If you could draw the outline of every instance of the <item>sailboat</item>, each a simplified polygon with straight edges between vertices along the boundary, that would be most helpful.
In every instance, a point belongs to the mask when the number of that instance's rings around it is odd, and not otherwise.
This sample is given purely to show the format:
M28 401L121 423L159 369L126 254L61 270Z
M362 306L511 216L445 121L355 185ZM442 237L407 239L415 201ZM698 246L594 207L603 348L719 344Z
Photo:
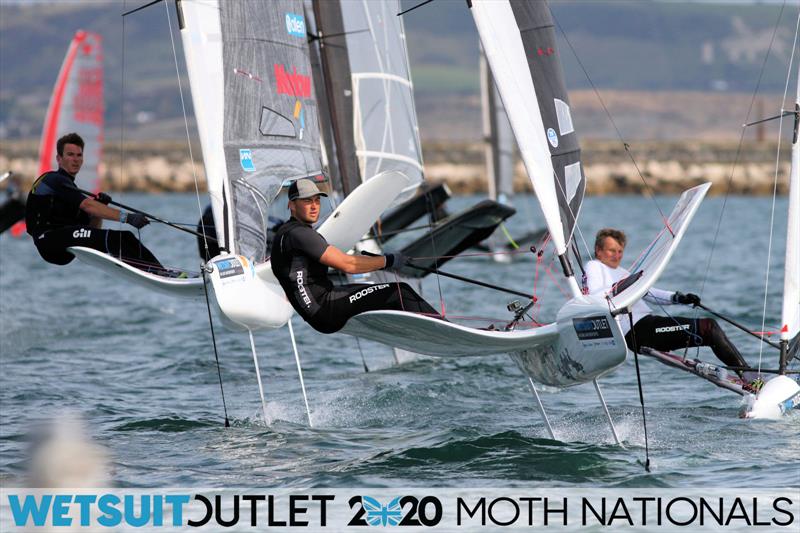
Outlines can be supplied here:
M480 329L400 311L371 311L353 317L344 328L344 332L420 353L442 357L461 357L508 353L529 380L535 395L534 382L555 387L567 387L593 382L604 405L597 379L613 370L626 359L626 346L616 317L625 314L633 303L642 298L663 271L686 230L710 184L704 184L685 191L660 232L632 270L633 274L609 296L583 295L573 273L568 249L580 210L585 186L580 151L555 42L555 34L550 12L546 2L532 2L472 0L471 11L526 168L548 227L571 297L559 310L553 322L532 327L521 319L534 300L515 314L515 318L499 330Z
M102 38L99 34L78 29L71 40L52 92L43 127L39 150L39 175L59 167L56 161L56 143L59 136L69 132L77 132L86 142L82 171L76 178L76 186L82 189L97 192L100 188L99 167L104 139L104 83ZM18 236L25 232L23 208L11 230L13 235ZM24 198L20 197L16 200L24 205Z
M696 375L718 386L743 396L745 400L740 415L746 418L778 418L796 408L800 408L800 384L786 373L791 359L800 358L800 143L798 139L800 127L800 69L799 65L794 110L784 110L776 118L790 116L794 117L791 156L791 169L789 175L789 197L787 217L786 248L784 264L780 340L777 346L765 340L779 350L777 375L764 374L759 378L766 382L760 388L754 389L751 384L721 366L694 359L689 359L683 355L646 349L644 353L667 365ZM800 28L800 15L798 15L798 28Z
M173 279L137 270L108 255L80 247L71 249L80 259L149 287L178 295L201 296L207 288L226 327L249 332L254 355L253 330L287 327L292 335L292 309L271 270L267 246L268 216L283 185L305 176L324 181L316 97L311 78L311 66L301 0L252 1L182 0L176 3L220 253L206 264L202 278ZM620 365L626 358L625 340L615 319L646 293L666 266L710 184L700 185L685 192L629 279L607 298L583 295L572 271L567 245L571 239L583 196L584 182L580 153L557 55L552 21L545 3L473 1L472 12L527 169L545 217L571 296L551 323L535 327L522 321L527 306L501 330L484 330L402 311L371 311L352 318L342 331L414 352L445 357L458 357L508 353L530 381L563 388L593 381L602 401L597 379ZM411 188L413 179L397 169L381 172L355 187L318 229L329 243L344 250L352 250L384 211Z

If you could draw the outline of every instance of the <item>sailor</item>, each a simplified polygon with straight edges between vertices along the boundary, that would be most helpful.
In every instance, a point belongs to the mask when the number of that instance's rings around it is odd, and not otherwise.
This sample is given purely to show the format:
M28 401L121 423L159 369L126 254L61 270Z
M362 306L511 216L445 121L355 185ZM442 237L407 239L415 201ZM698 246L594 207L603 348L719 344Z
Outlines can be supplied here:
M737 348L733 345L715 320L708 318L693 318L678 316L654 316L649 306L641 300L632 306L633 329L630 328L630 318L622 316L618 319L629 348L636 351L645 346L662 351L681 349L688 347L709 346L720 361L730 367L735 368L740 375L749 367ZM589 261L586 266L586 284L589 294L606 293L617 283L630 276L630 272L620 266L626 243L625 233L617 229L604 228L597 233L595 243L595 260ZM686 294L651 288L643 299L657 305L683 304L697 306L700 302L700 297L694 294Z
M304 178L294 181L289 188L288 195L291 218L277 229L272 248L271 262L273 271L287 295L292 306L314 329L323 333L332 333L340 330L352 316L369 310L401 310L418 313L440 318L439 314L412 289L405 283L350 284L334 286L326 274L329 267L351 274L371 272L378 270L394 270L406 264L406 258L398 253L381 256L363 256L349 255L329 244L312 226L320 217L320 196L326 196L311 179Z
M159 273L166 271L158 260L131 232L101 229L102 220L119 221L140 229L150 223L143 214L126 212L110 207L111 197L104 193L98 193L95 199L85 197L75 185L75 178L82 166L84 141L77 133L69 133L56 141L58 170L47 172L35 181L28 196L26 207L26 226L42 258L51 264L66 265L75 258L66 248L74 246L88 247L111 255L139 269Z

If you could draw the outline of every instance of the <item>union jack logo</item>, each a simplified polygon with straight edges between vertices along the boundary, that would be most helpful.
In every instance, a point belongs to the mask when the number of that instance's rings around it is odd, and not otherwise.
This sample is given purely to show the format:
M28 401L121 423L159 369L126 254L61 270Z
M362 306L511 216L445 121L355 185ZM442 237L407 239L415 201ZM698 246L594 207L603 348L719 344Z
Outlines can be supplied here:
M395 526L399 524L402 518L402 509L400 505L400 497L393 498L385 507L376 499L366 496L362 496L363 505L366 512L366 520L370 526Z

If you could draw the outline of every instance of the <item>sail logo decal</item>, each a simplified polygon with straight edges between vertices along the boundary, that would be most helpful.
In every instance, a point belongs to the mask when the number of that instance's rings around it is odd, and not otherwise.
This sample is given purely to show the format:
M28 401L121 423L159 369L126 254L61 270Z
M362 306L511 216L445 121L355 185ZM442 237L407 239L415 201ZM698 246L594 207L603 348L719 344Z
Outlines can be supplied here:
M306 38L306 28L303 16L292 13L286 13L285 20L287 31L290 35L301 38Z
M305 111L301 101L296 99L293 116L296 121L299 121L300 127L298 134L298 139L302 141L305 127Z
M296 67L291 67L292 72L288 73L284 65L280 64L274 64L274 72L276 80L276 90L278 94L285 94L293 96L297 98L311 98L311 77L298 73Z
M608 319L604 316L595 316L583 318L573 318L573 326L576 332L578 339L583 340L607 338L613 338L613 334Z
M537 55L540 56L549 56L554 55L555 51L553 47L538 47L537 51Z
M547 137L550 144L555 148L557 148L559 144L559 140L558 136L553 128L548 128L547 131Z
M240 163L243 170L249 172L253 172L256 170L252 156L252 151L249 149L239 149L240 159Z

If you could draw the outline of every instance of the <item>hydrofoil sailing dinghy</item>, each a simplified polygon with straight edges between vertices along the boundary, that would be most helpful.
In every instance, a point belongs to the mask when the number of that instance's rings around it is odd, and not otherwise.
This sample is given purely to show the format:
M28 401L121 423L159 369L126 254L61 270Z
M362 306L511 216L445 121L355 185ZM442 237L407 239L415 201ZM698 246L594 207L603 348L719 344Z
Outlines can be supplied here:
M558 312L555 322L523 330L519 314L500 331L483 330L401 311L372 311L355 316L345 325L344 332L420 353L443 357L460 357L508 353L530 381L558 387L568 387L592 381L602 401L597 378L613 370L625 360L627 350L621 330L615 318L644 296L660 275L680 241L710 184L699 185L683 193L660 234L643 254L630 279L613 295L583 295L575 278L568 255L568 244L572 238L585 187L580 151L556 49L552 18L545 2L472 0L471 8L484 49L508 115L528 173L551 235L571 296Z

